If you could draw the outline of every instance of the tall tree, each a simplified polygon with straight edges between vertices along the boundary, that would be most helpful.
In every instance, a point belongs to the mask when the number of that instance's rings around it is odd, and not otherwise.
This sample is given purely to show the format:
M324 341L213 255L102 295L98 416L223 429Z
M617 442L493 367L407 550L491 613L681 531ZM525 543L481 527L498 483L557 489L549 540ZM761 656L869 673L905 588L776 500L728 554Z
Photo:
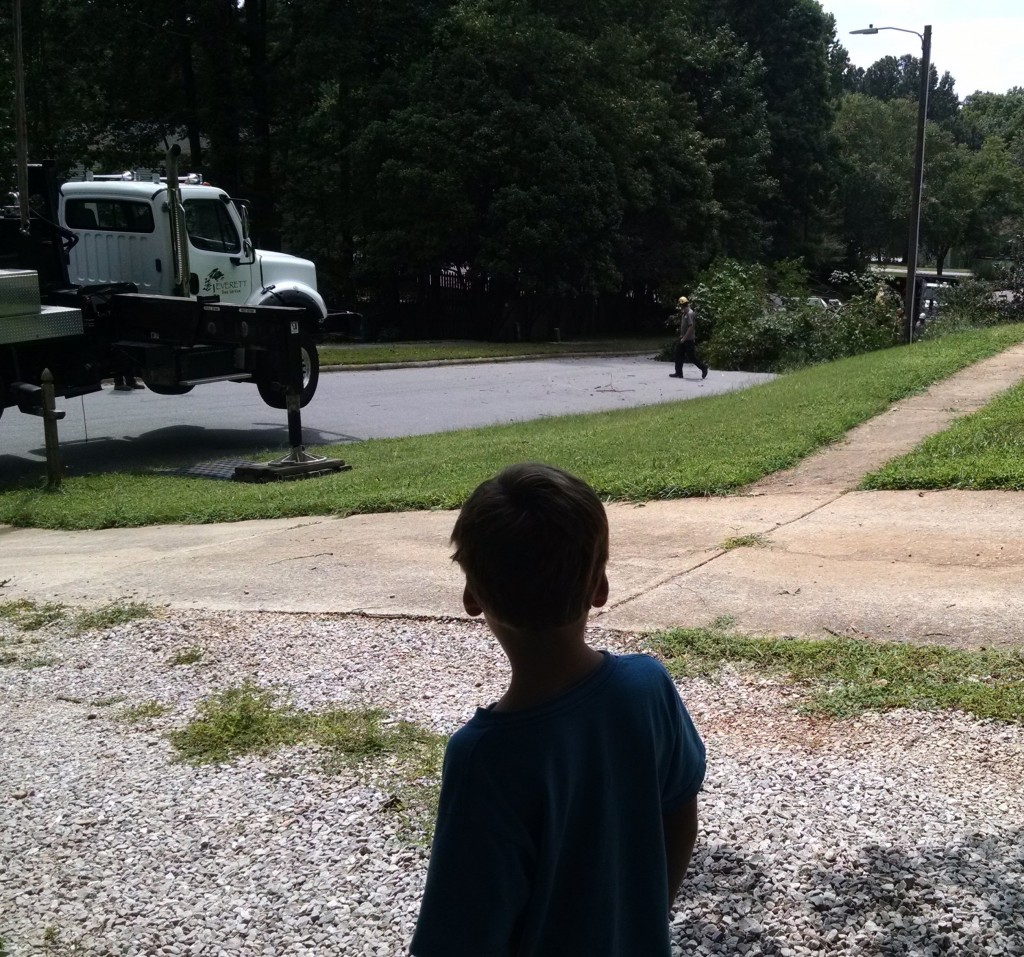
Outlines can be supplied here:
M938 274L942 273L949 251L958 249L975 256L995 256L1001 254L1019 231L1020 218L1024 207L1024 171L1013 162L1004 142L996 136L988 137L978 151L957 143L950 133L940 128L932 131L927 160L929 183L922 215L923 240L936 260Z
M739 43L729 29L721 28L707 33L692 30L676 56L678 67L676 82L678 95L689 95L695 102L698 115L697 128L707 141L707 160L710 168L718 214L714 227L714 248L716 255L747 260L759 260L764 254L769 241L768 226L762 214L763 203L778 192L778 184L768 172L771 156L771 142L767 127L767 108L762 90L763 66L760 56Z
M854 91L885 101L896 99L907 99L917 103L920 97L921 59L908 54L900 57L887 56L875 62L864 71ZM928 116L932 121L947 124L957 116L960 106L953 78L947 70L940 77L934 64L930 64L929 75Z
M915 113L911 104L902 100L886 102L859 94L848 94L840 103L833 131L836 161L837 197L841 213L841 231L849 262L854 264L870 258L882 259L903 253L906 247L912 165Z
M430 268L431 264L460 263L513 287L549 293L593 294L638 281L654 283L671 273L676 281L706 260L715 211L704 140L695 127L696 111L688 99L674 95L664 82L668 43L663 33L627 30L617 19L595 24L593 7L552 8L551 14L522 4L464 2L438 23L429 55L417 68L409 105L368 126L353 151L360 168L361 226L369 261L392 268Z
M1005 144L1013 161L1024 168L1024 87L1016 87L1004 94L981 92L966 97L961 113L961 134L964 141L973 149L980 149L987 138L996 136Z
M361 195L352 178L353 145L370 123L384 120L395 110L405 107L412 97L412 69L431 50L433 25L452 0L393 0L385 5L373 0L304 0L302 5L285 4L276 28L281 36L282 70L289 82L277 89L277 108L282 134L275 140L275 158L285 234L292 245L318 261L319 277L335 295L352 297L357 232L361 230L360 206L373 200ZM423 216L430 217L432 197L423 195Z
M767 125L772 148L768 172L778 184L778 191L764 200L764 214L772 223L772 252L776 259L805 254L818 258L822 215L829 188L828 163L828 135L833 121L831 51L835 38L835 20L813 0L728 0L723 4L709 4L709 16L721 9L738 38L762 58L764 69L762 86L767 109Z

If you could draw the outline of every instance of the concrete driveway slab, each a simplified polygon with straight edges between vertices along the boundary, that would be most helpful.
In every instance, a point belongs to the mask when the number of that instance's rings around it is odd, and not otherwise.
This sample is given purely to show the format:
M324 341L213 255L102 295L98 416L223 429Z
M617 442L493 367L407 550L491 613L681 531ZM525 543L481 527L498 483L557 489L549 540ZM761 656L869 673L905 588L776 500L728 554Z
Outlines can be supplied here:
M975 647L1021 647L1024 634L1024 493L895 492L850 494L768 534L765 547L745 547L710 555L691 569L610 606L598 619L603 626L632 630L703 626L724 616L740 631L782 635L841 635ZM764 506L770 513L787 496L770 497Z

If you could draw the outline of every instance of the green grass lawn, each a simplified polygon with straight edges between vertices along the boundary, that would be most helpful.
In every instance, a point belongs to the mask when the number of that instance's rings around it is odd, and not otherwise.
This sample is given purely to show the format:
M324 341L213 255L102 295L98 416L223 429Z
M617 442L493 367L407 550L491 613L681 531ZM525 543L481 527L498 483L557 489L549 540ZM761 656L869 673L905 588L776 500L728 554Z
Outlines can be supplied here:
M649 649L664 659L669 670L677 677L714 676L727 662L760 676L770 674L801 689L801 711L843 719L868 711L912 708L924 710L957 709L978 717L1024 724L1024 652L966 651L931 645L919 645L840 638L816 640L743 636L714 626L706 628L672 630L648 636Z
M606 500L646 500L727 493L794 462L905 397L967 365L1024 340L1024 325L977 330L813 367L740 392L649 407L399 439L375 440L325 449L352 464L352 471L307 481L253 485L143 473L106 473L67 479L60 492L48 493L36 486L0 487L0 522L14 525L75 529L172 523L187 524L277 517L458 507L475 485L511 461L538 460L562 466L586 478Z
M368 365L384 363L404 363L443 360L463 360L531 356L563 355L569 353L599 353L608 352L625 354L639 352L657 353L672 339L668 334L657 337L601 339L573 342L515 342L511 343L464 341L379 343L343 345L325 343L318 348L321 365Z
M957 420L948 430L927 439L915 451L890 462L862 481L862 487L868 489L934 489L943 488L1024 490L1024 385L1009 390L980 411Z

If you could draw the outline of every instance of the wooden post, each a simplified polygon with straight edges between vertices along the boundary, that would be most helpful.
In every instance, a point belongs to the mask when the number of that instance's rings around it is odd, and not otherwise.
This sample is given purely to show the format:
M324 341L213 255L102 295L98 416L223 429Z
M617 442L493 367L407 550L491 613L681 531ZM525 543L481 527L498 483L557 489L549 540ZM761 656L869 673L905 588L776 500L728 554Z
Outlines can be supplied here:
M60 488L62 468L60 458L55 400L54 380L49 368L43 370L41 380L44 428L47 468L47 490L55 490Z

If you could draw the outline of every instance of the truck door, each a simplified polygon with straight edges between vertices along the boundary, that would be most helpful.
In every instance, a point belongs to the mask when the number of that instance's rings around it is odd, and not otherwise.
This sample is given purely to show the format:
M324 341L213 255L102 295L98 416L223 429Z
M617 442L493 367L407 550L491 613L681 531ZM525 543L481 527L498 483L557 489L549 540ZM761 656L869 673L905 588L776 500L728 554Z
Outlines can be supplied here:
M78 234L79 241L70 251L69 276L72 283L82 286L110 283L131 282L136 284L140 292L148 294L165 294L170 291L161 263L167 259L168 249L164 235L156 230L152 207L148 201L98 196L65 198L62 213L64 224Z
M218 197L204 198L184 198L185 221L190 243L190 270L198 279L197 294L203 296L218 295L225 302L246 303L252 290L252 265L243 254L241 228L225 194L222 200Z

